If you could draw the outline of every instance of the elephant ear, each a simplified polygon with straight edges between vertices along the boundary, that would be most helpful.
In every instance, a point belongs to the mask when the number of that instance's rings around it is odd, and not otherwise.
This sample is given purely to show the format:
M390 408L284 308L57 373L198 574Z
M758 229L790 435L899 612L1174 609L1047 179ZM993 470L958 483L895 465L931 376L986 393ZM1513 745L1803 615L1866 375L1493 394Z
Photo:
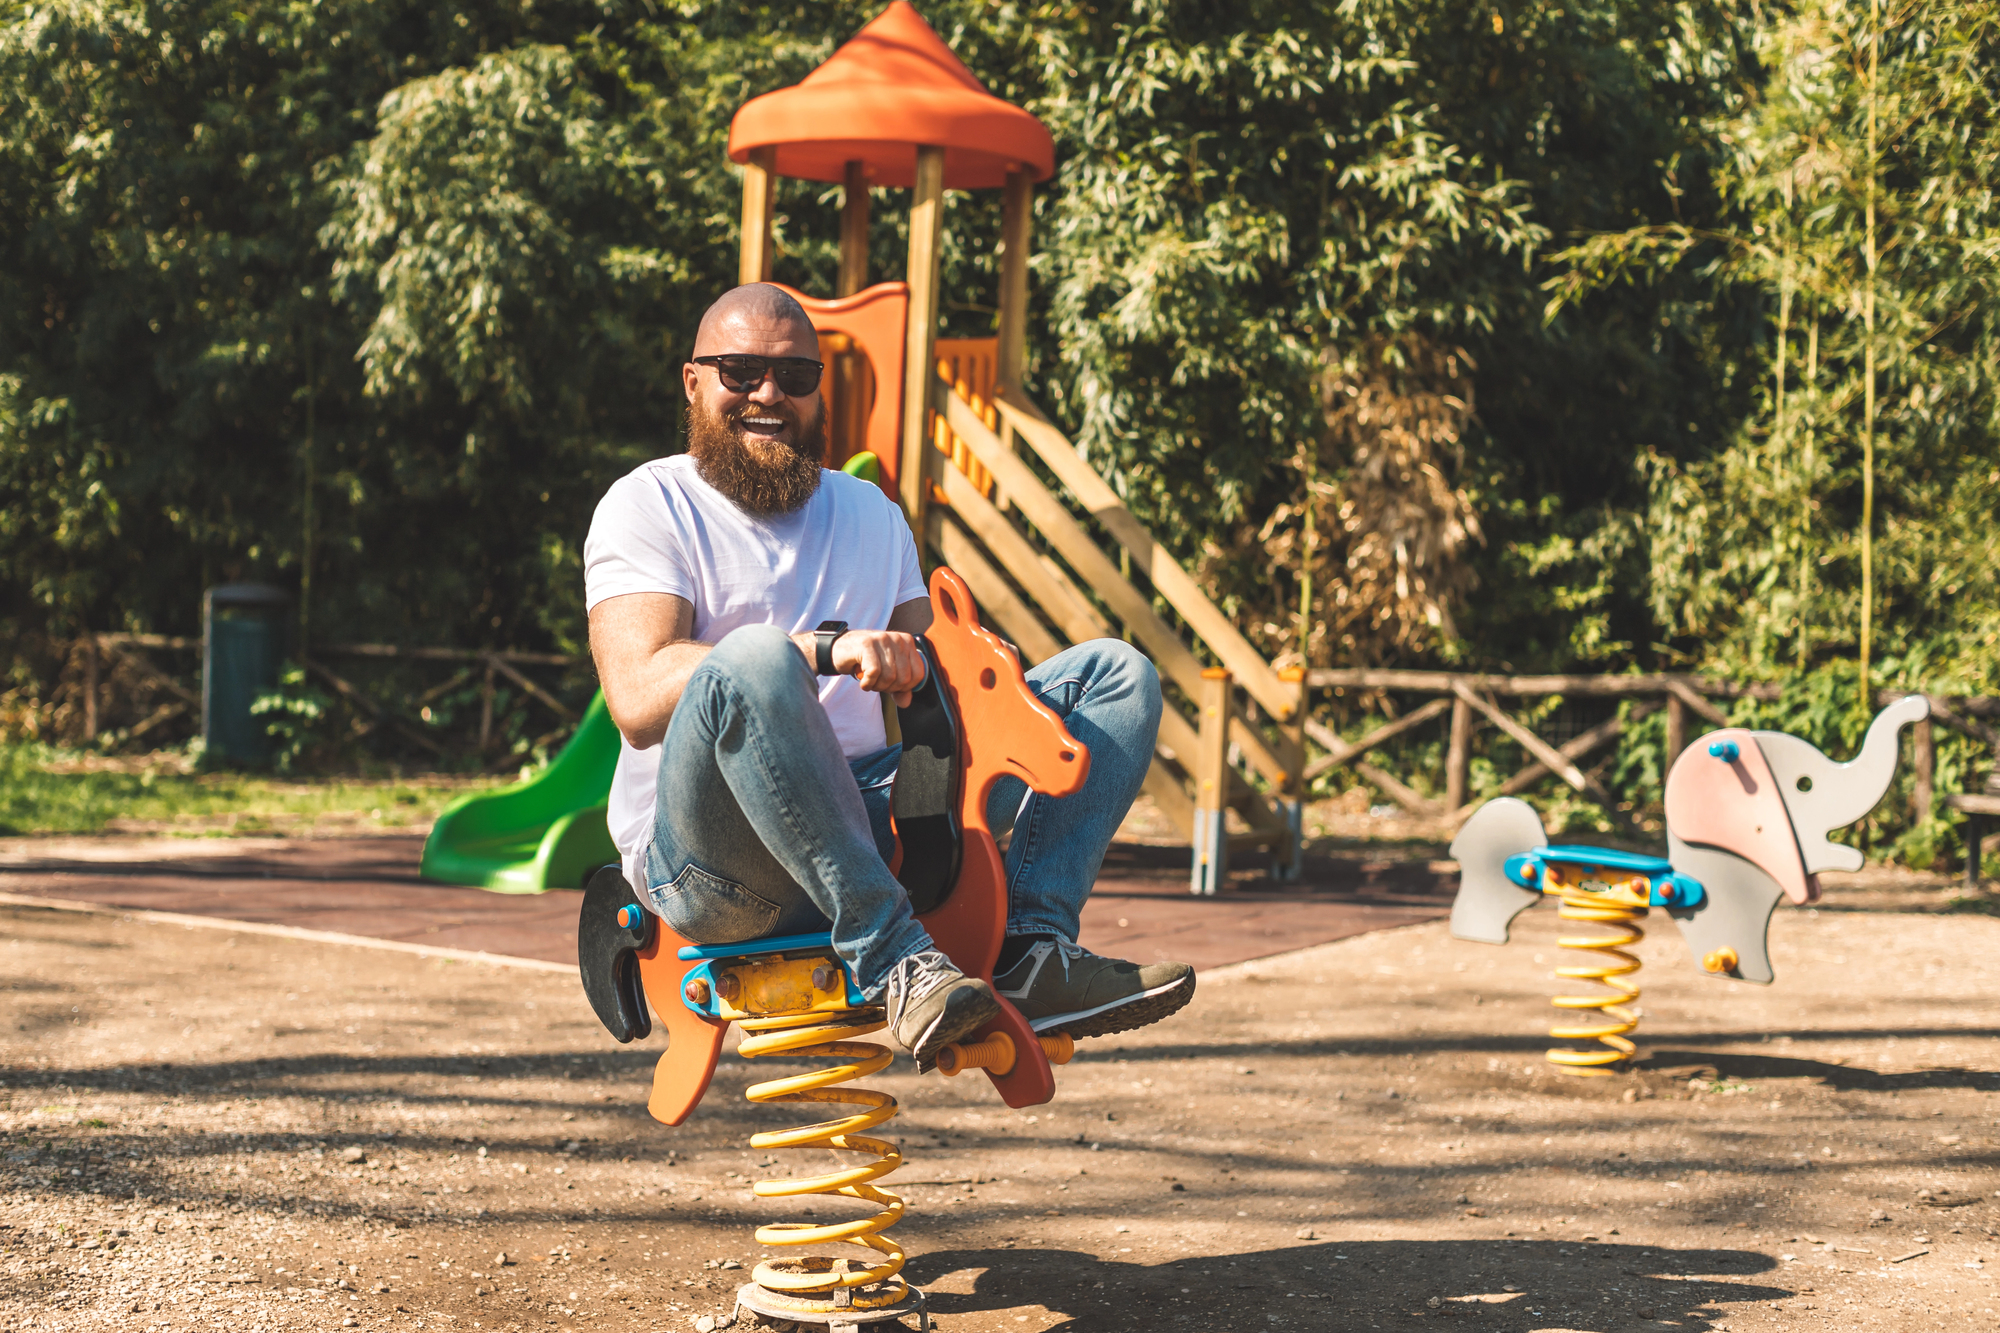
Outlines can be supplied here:
M1817 898L1817 886L1808 873L1778 781L1751 731L1727 728L1702 737L1684 751L1667 776L1664 804L1668 831L1683 842L1726 850L1762 869L1794 904L1803 905Z
M1900 728L1929 716L1929 701L1922 695L1910 695L1886 707L1871 723L1860 752L1850 763L1836 763L1807 741L1781 732L1752 732L1772 771L1789 814L1808 873L1815 874L1825 870L1860 870L1865 858L1859 850L1829 841L1827 833L1854 823L1876 807L1892 782L1898 759Z
M1461 866L1460 887L1453 904L1450 929L1455 938L1490 944L1504 944L1508 940L1512 919L1541 899L1539 891L1514 884L1503 872L1507 858L1546 846L1546 836L1538 815L1525 801L1504 796L1486 802L1467 821L1451 845L1450 854Z
M1668 908L1668 913L1676 922L1697 966L1710 976L1768 985L1775 979L1768 948L1768 922L1784 895L1779 885L1759 867L1742 858L1714 848L1689 845L1669 831L1669 855L1675 869L1700 881L1706 893L1706 901L1697 909ZM1736 964L1728 968L1711 967L1711 960L1724 948L1736 953Z

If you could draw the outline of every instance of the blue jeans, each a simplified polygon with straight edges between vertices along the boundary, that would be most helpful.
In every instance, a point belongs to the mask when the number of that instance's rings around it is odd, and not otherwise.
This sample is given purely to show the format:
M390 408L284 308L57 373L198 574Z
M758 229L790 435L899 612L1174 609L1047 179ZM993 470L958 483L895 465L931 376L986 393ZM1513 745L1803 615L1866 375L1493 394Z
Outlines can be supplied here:
M662 919L683 937L702 944L734 943L773 935L831 930L835 948L870 999L879 996L895 963L932 943L890 870L889 788L899 747L847 761L818 699L816 679L799 651L776 626L754 626L726 635L691 675L672 716L662 748L653 839L647 858L648 892ZM1002 778L989 798L988 819L996 834L1013 829L1006 857L1010 934L1048 933L1076 939L1079 915L1112 837L1137 794L1151 758L1161 709L1158 676L1150 662L1124 642L1099 639L1068 650L1026 672L1030 686L1091 752L1090 776L1082 790L1062 800L1029 794L1020 779Z

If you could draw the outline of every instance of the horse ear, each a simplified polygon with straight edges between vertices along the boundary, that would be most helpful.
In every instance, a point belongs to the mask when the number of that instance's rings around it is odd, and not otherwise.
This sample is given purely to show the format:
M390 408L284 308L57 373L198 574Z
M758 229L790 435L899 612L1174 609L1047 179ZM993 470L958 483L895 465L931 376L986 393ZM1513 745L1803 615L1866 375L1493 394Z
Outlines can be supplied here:
M970 631L979 631L982 627L977 606L970 590L959 575L948 567L940 566L933 571L929 584L934 610L953 627Z

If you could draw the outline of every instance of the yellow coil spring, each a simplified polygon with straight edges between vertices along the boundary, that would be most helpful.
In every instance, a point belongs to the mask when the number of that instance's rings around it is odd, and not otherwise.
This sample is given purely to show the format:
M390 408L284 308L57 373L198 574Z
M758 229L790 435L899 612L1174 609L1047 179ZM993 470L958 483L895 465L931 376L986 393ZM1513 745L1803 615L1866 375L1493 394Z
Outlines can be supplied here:
M836 1308L834 1293L840 1288L852 1289L851 1309L871 1309L894 1305L907 1296L908 1287L897 1276L906 1261L902 1248L883 1234L902 1218L905 1208L903 1199L872 1184L901 1167L902 1159L894 1144L859 1134L895 1117L899 1106L893 1096L872 1090L837 1086L889 1067L893 1053L877 1043L853 1041L887 1026L880 1008L742 1019L741 1053L746 1059L783 1053L847 1061L824 1069L751 1085L744 1095L755 1103L841 1103L868 1108L838 1119L752 1136L751 1145L759 1149L825 1148L865 1154L871 1161L803 1179L756 1182L753 1193L762 1198L837 1194L875 1204L883 1211L859 1220L829 1224L775 1223L757 1228L756 1240L772 1247L844 1242L865 1248L883 1258L863 1263L813 1256L760 1263L752 1274L757 1284L804 1311L822 1312ZM886 1282L881 1292L858 1289Z
M1586 965L1561 966L1554 970L1561 978L1593 981L1615 993L1584 996L1558 995L1550 1003L1567 1010L1595 1010L1611 1022L1600 1025L1551 1027L1550 1035L1557 1040L1596 1040L1606 1049L1551 1048L1545 1057L1571 1075L1607 1076L1636 1053L1637 1046L1624 1035L1637 1027L1640 1015L1625 1006L1639 997L1642 989L1623 978L1640 970L1641 960L1624 950L1644 938L1644 931L1634 923L1647 915L1647 908L1565 893L1560 897L1559 916L1565 920L1599 923L1620 928L1617 934L1602 936L1562 935L1557 942L1562 948L1599 953L1605 958Z

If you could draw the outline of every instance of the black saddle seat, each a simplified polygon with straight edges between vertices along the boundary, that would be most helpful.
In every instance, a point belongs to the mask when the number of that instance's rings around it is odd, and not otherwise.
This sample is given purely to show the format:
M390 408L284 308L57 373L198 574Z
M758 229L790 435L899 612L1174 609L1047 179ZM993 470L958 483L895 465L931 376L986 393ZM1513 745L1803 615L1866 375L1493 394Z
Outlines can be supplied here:
M957 878L963 854L963 834L959 816L961 773L959 761L960 723L929 640L921 635L915 639L926 663L926 677L908 705L897 710L903 745L892 793L892 805L902 855L897 875L918 915L931 912L944 902Z

